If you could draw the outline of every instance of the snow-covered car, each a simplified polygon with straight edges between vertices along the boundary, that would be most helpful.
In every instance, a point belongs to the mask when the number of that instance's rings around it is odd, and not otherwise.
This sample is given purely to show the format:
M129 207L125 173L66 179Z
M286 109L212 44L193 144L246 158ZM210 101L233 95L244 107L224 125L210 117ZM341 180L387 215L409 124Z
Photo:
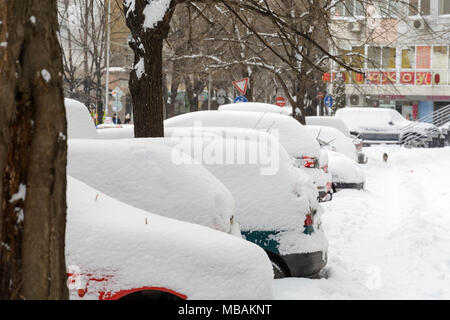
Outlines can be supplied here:
M280 107L276 105L266 103L256 102L246 102L244 103L238 103L226 104L222 105L217 109L220 111L238 111L261 112L265 112L283 114L288 116L292 114L292 107Z
M363 141L355 136L351 134L347 126L343 120L335 117L327 116L306 116L305 121L306 125L311 125L329 127L339 130L341 133L350 139L354 145L356 149L358 159L358 163L367 163L368 159L366 155L363 153L362 148Z
M164 217L135 208L110 197L73 178L68 177L67 201L68 208L67 215L65 249L70 299L85 300L147 299L153 300L200 299L272 299L273 272L270 260L261 248L240 238L202 226Z
M301 167L313 180L319 191L326 189L326 185L320 185L325 180L321 175L323 172L319 168L318 159L320 155L320 145L304 126L291 117L282 114L242 111L198 111L175 116L164 121L165 128L182 127L228 127L264 130L278 138L280 143L294 160L296 166Z
M358 155L353 143L351 139L347 137L338 130L334 128L322 126L310 125L305 126L310 132L318 141L321 147L327 146L333 151L340 153L357 162L358 162Z
M67 132L68 138L75 139L97 139L98 137L95 125L93 120L86 106L82 103L76 100L64 98L67 124Z
M68 160L67 171L71 176L116 199L140 209L171 218L204 225L211 228L240 236L238 223L234 220L235 206L233 197L227 188L204 167L185 164L178 165L173 161L171 148L155 143L150 139L144 144L132 143L139 139L126 140L98 140L68 139ZM187 163L192 160L188 155L184 155Z
M264 139L255 140L253 135L244 140L239 132L234 140L218 135L214 136L209 134L204 137L177 136L177 132L172 137L156 139L162 144L173 147L184 153L194 152L203 165L221 181L232 193L236 202L236 216L242 233L247 240L259 245L266 251L273 264L276 277L312 277L317 275L327 262L327 241L321 223L322 208L317 200L317 191L308 176L304 171L292 165L292 160L282 146L267 134L272 141L270 148ZM274 156L269 159L261 157L254 161L246 160L255 156L269 153ZM134 143L147 144L146 139L134 139ZM265 133L259 133L260 138Z
M388 108L362 107L347 107L337 110L335 117L343 120L349 128L350 132L363 140L364 144L385 143L403 144L408 142L413 139L418 140L438 136L440 132L438 128L430 123L410 121L406 119L396 110Z
M327 150L329 160L328 165L328 171L332 174L333 186L335 192L341 189L356 189L360 190L365 188L365 177L364 173L361 169L359 164L340 153L329 150Z

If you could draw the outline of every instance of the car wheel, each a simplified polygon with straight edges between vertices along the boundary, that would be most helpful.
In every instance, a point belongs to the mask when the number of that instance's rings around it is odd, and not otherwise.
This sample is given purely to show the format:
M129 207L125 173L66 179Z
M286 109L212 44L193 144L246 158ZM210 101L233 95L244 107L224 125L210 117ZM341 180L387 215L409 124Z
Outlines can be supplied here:
M277 279L285 278L286 276L286 275L282 267L276 262L272 260L271 259L274 274L274 278Z

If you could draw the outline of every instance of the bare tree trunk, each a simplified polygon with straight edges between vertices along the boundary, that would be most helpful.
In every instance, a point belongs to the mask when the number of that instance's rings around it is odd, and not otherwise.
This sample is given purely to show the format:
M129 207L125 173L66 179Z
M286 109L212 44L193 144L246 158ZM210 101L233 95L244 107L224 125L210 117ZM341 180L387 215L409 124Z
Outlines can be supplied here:
M167 37L170 27L170 22L177 1L172 0L170 6L162 20L157 23L155 27L151 28L143 28L145 17L143 12L148 2L144 0L135 0L135 10L132 12L128 12L128 7L124 1L124 9L126 17L126 22L132 34L132 42L130 42L130 46L134 52L134 61L135 69L130 73L129 87L133 102L134 122L134 127L135 137L164 137L164 113L162 79L162 70L163 58L162 54L163 46L163 40Z
M65 244L66 202L66 124L62 85L62 57L56 33L58 28L56 8L56 0L24 0L16 1L0 0L0 43L7 43L0 48L0 205L0 299L68 299L64 248Z

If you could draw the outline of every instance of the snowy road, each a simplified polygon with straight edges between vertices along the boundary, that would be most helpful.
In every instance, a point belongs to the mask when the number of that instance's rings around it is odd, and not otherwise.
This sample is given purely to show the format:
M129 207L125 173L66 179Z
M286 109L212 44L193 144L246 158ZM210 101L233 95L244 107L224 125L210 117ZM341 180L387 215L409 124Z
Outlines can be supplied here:
M318 280L300 279L296 278L275 280L275 299L450 299L450 148L440 149L420 149L410 150L392 146L378 146L364 149L369 158L369 163L363 166L366 176L366 191L344 190L337 193L332 201L324 204L327 212L322 219L329 244L328 278ZM382 161L383 151L390 155L387 163Z

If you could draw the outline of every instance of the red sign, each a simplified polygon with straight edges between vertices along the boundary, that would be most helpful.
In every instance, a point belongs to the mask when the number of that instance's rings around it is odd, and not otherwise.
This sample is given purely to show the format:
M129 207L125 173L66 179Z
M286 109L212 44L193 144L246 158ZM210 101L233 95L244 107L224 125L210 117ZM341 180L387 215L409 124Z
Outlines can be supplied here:
M416 75L416 85L431 85L431 82L432 74L428 72L417 72Z
M324 73L322 76L323 83L324 82L331 82L331 74L329 73Z
M440 82L440 74L435 74L434 79L434 83L438 85Z
M379 72L368 72L367 75L367 80L369 84L380 84L381 77L381 73Z
M322 100L324 96L325 95L321 92L320 91L317 95L317 98L320 100Z
M242 95L246 95L245 94L247 87L249 79L247 78L242 79L237 81L234 81L233 84L242 94Z
M277 97L275 100L275 105L280 106L278 107L282 107L286 105L286 101L285 98L281 97Z
M400 83L402 84L413 85L415 82L415 73L413 72L401 72L400 75Z
M395 84L396 82L396 72L383 72L382 77L382 84L384 85Z

